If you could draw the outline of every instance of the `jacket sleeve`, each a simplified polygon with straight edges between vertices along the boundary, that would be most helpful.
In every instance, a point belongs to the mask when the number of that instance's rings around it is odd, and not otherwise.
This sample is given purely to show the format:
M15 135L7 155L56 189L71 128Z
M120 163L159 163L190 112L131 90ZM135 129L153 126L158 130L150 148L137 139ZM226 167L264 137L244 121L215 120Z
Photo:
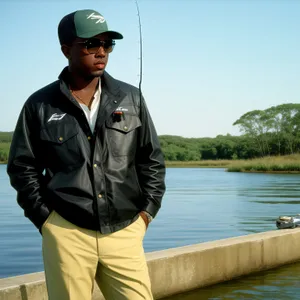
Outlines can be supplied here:
M162 198L165 192L165 166L164 159L157 134L152 120L143 97L141 97L140 110L140 118L142 124L140 130L140 147L137 151L136 161L136 165L140 186L144 196L144 204L142 210L148 211L154 218L161 206Z
M17 198L18 204L24 209L24 215L29 218L36 227L40 229L42 225L49 215L49 211L47 207L43 202L42 192L43 188L43 169L35 153L38 153L37 145L38 145L35 133L34 126L35 125L28 108L25 104L19 116L16 127L14 132L9 155L7 168L7 172L10 178L11 185L17 192Z

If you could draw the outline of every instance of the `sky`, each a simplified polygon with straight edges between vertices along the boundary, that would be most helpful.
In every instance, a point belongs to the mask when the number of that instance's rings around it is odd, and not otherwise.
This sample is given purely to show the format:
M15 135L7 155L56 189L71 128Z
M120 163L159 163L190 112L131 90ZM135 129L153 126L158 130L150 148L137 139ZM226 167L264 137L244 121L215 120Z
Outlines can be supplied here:
M240 130L232 124L247 112L286 103L299 103L300 53L300 1L296 0L138 0L142 25L143 58L142 91L159 135L176 135L186 137L214 137L227 134L240 135ZM63 16L78 9L93 9L101 13L107 20L109 29L121 32L125 39L118 41L110 56L107 71L115 78L138 87L140 66L139 43L139 26L135 0L51 0L0 0L0 35L2 40L0 50L0 67L2 109L0 109L0 131L13 131L20 111L24 103L33 92L56 80L62 69L67 65L67 61L61 52L57 35L57 26Z

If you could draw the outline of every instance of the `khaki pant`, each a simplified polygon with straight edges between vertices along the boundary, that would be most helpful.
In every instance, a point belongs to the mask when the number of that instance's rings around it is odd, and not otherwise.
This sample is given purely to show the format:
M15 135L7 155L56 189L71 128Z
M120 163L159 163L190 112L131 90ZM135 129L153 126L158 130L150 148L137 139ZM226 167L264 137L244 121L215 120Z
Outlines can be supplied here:
M46 281L48 292L49 300L91 300L95 279L106 300L137 300L144 299L148 300L153 299L151 292L151 286L142 242L146 230L146 226L141 216L133 223L127 227L121 230L111 234L100 234L100 232L84 229L76 226L64 219L57 213L53 211L48 218L42 228L43 240L43 255Z

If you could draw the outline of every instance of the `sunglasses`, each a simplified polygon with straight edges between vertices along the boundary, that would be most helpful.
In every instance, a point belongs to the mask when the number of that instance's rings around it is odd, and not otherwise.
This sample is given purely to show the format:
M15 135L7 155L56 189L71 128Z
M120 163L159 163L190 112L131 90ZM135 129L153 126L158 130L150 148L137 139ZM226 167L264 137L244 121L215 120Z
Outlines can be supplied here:
M82 42L78 42L76 43L83 44L89 54L97 54L99 50L101 46L107 54L112 52L115 45L115 41L113 40L102 40L94 38L92 38Z

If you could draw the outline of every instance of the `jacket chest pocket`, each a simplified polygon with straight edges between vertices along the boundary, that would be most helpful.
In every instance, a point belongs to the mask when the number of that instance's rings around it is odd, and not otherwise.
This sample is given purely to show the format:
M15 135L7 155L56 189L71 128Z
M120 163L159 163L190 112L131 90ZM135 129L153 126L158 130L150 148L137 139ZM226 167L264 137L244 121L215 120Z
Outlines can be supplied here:
M81 159L80 151L78 143L78 129L76 126L69 124L64 124L57 126L50 126L41 130L40 133L40 138L42 141L42 151L44 151L44 157L46 157L46 164L51 168L61 169L63 167L70 167L78 163Z
M138 116L132 115L126 115L126 119L120 118L120 120L115 120L112 118L106 122L106 138L108 145L110 151L113 156L128 156L135 155L136 148L137 144L137 129L141 126L141 122Z

